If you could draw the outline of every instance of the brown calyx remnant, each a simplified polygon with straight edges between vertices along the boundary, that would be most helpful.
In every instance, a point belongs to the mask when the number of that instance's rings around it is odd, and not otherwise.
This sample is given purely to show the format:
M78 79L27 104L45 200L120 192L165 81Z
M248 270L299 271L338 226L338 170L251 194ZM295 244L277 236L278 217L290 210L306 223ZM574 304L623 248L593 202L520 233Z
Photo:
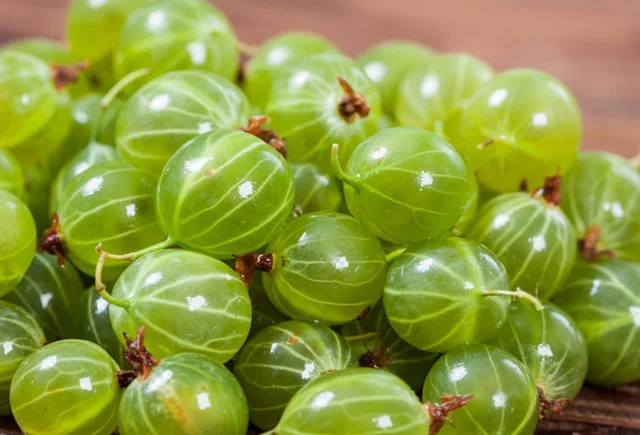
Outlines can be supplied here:
M359 365L362 367L367 367L371 368L382 369L388 365L393 361L393 357L389 355L386 355L385 348L381 347L375 350L370 350L363 354L359 359Z
M289 345L294 345L298 343L299 339L299 334L295 333L294 333L287 339L286 344Z
M240 276L248 289L251 284L256 269L265 272L269 272L273 269L274 259L273 254L268 253L266 254L246 254L242 256L236 256L235 270Z
M560 190L562 178L559 171L553 176L545 178L543 186L537 189L533 190L530 194L530 196L536 198L541 197L549 204L555 206L560 206L561 195Z
M526 178L523 178L520 183L520 184L519 188L520 192L527 192L529 191L528 182Z
M442 395L439 405L428 401L425 405L425 411L430 422L430 426L429 435L436 435L446 422L449 415L454 411L464 406L472 400L475 397L470 395L465 396L453 395Z
M89 65L89 61L84 61L69 65L65 65L53 63L49 64L51 71L51 75L55 88L59 91L76 82L77 82L81 72L85 70Z
M570 404L571 400L566 398L548 400L545 396L544 391L541 387L537 386L537 389L539 397L539 420L542 420L548 417L552 414L558 414L562 413L563 409Z
M578 240L578 251L584 260L591 261L595 260L602 256L606 256L610 258L618 257L615 251L608 249L601 250L597 248L601 237L601 230L599 226L595 225L591 225L588 229L583 239Z
M66 246L60 234L59 218L58 213L54 213L51 218L51 225L49 229L45 230L42 237L38 243L38 252L46 252L53 255L56 255L59 265L63 267L65 263L65 256L67 252Z
M262 115L258 115L249 117L248 126L239 129L253 135L262 140L281 154L286 159L286 145L284 139L279 137L274 131L263 129L263 127L270 119L269 117Z
M363 310L363 312L358 316L356 320L362 320L368 315L372 308L371 304L370 306L369 306Z
M338 104L338 111L339 113L347 123L351 123L355 122L358 116L364 118L368 116L370 109L367 103L365 96L355 92L351 86L342 77L336 77L345 94Z
M145 326L141 326L138 331L134 342L125 331L123 334L126 342L127 349L125 353L125 359L132 368L132 370L125 370L117 372L117 379L121 388L126 388L133 380L138 379L142 381L146 380L151 372L151 369L159 364L159 361L148 352L144 345L144 340Z

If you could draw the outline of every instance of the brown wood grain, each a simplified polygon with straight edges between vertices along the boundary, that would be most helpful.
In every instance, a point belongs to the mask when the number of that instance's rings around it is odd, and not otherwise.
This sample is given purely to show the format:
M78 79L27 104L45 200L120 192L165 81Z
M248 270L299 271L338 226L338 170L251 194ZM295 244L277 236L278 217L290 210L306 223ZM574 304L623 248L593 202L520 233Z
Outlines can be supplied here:
M486 60L499 70L517 67L535 67L551 73L567 84L579 100L584 117L584 148L612 150L628 157L636 154L640 148L640 0L326 0L217 0L215 4L229 16L242 40L255 44L276 33L288 30L305 29L322 33L353 56L371 44L388 38L406 38L420 41L442 51L465 51ZM26 36L37 35L63 38L64 10L67 0L0 0L0 42Z

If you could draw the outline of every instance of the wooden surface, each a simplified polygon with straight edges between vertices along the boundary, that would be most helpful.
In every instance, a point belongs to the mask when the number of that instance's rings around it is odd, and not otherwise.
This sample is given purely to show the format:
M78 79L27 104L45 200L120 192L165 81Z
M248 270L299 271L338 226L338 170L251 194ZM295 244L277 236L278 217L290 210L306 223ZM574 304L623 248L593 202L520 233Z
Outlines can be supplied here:
M567 84L576 95L582 107L585 127L584 148L613 150L627 157L637 154L640 144L640 0L215 0L216 5L228 15L243 41L256 44L273 34L286 30L305 29L322 33L350 54L355 55L372 43L389 38L409 38L425 43L440 51L465 51L484 59L499 70L517 67L535 67L551 73ZM64 9L68 0L0 0L0 42L31 35L63 38Z
M499 70L517 67L539 68L558 77L576 94L584 115L584 148L612 150L628 157L636 154L640 146L640 0L315 0L219 0L215 3L229 16L243 42L255 44L278 32L301 29L322 33L341 47L346 53L354 55L371 44L388 38L405 38L420 41L440 51L466 51L483 59ZM541 423L541 434L640 434L640 386L628 386L614 391L587 387L563 415ZM63 38L64 8L67 0L0 0L0 42L33 35ZM9 423L0 422L0 427L10 428Z

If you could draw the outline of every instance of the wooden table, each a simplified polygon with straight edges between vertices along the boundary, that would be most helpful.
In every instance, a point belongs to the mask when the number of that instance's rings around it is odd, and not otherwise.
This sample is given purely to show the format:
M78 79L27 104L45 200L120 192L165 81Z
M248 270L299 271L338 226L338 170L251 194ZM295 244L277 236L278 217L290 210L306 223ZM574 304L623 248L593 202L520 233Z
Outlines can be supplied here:
M498 70L519 67L539 68L558 77L577 95L584 117L584 148L611 150L628 157L636 154L640 147L640 0L628 0L384 0L216 0L217 6L224 11L235 25L240 39L253 45L278 32L301 29L322 33L341 47L346 53L355 55L372 43L391 38L408 38L425 43L440 51L465 51L484 59ZM557 434L640 434L640 385L611 390L587 387L563 415L541 423L540 433ZM33 35L63 38L65 0L0 0L0 42ZM0 435L16 433L11 431L0 429Z

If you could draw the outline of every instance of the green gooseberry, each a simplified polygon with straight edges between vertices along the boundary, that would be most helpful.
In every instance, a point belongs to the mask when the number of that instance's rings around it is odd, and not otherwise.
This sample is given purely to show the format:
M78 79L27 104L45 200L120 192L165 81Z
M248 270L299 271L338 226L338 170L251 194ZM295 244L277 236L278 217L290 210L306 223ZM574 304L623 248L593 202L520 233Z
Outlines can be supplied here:
M0 149L0 189L7 191L20 198L24 194L25 182L23 172L19 163L9 152L3 149Z
M308 32L286 32L272 37L263 43L256 54L248 61L244 70L243 89L251 103L258 108L264 108L269 99L272 83L279 70L284 69L293 62L309 55L324 53L338 53L339 51L333 44L322 36Z
M95 344L84 340L71 340L59 341L45 346L31 354L16 371L11 385L10 400L13 416L22 430L30 435L41 435L59 433L71 435L109 435L115 430L117 423L117 412L121 394L116 374L120 369L107 352Z
M197 136L218 128L235 128L245 124L250 114L249 103L238 87L229 81L212 73L201 71L176 71L160 76L138 90L126 103L118 119L116 130L116 142L119 152L124 160L137 167L159 174L168 160L184 143Z
M89 145L82 149L65 164L60 170L51 187L51 192L49 198L49 214L52 215L59 209L60 199L64 197L64 190L74 178L84 172L88 169L100 163L115 160L118 158L117 150L111 146L102 144L92 141Z
M422 351L412 346L400 338L391 326L384 311L383 304L379 302L363 317L340 327L340 332L349 343L361 366L382 369L394 374L402 379L416 392L420 389L429 370L438 358L438 354Z
M289 320L289 318L280 312L269 299L263 285L261 272L255 272L248 291L251 299L252 309L252 316L250 332L248 338L252 337L264 328Z
M48 206L51 184L55 177L55 171L47 161L43 160L22 167L25 181L25 190L23 198L32 215L36 225L36 230L37 234L41 234L49 227L51 220L51 216L48 210Z
M96 291L95 287L90 287L82 292L71 316L71 323L69 329L69 338L83 339L97 344L106 351L118 364L121 368L125 366L124 354L124 350L119 339L116 335L112 327L109 314L110 310L109 303Z
M292 172L295 189L295 205L299 208L302 213L308 213L320 211L337 211L342 201L342 194L339 186L335 179L330 175L321 172L316 165L308 163L292 163L290 166Z
M258 138L246 132L229 129L217 129L209 133L196 137L178 150L167 163L160 179L157 191L157 213L160 224L169 236L170 241L221 259L231 258L237 254L243 254L260 249L283 227L293 208L294 194L293 178L285 160L277 151Z
M2 347L0 354L0 416L11 415L10 402L10 385L15 372L23 361L32 353L44 345L46 341L42 329L34 318L24 309L16 305L0 300L0 343Z
M82 294L83 285L77 270L72 264L66 264L64 268L58 265L56 257L45 253L36 253L28 270L13 292L9 293L4 299L20 306L27 310L41 325L49 341L53 341L69 337L69 322L73 317L75 307Z
M538 310L530 302L521 300L513 303L510 307L506 322L491 343L509 352L525 364L531 376L545 399L553 401L562 407L577 395L581 388L586 376L588 359L586 343L575 322L568 314L553 303L545 303L543 310Z
M387 113L381 113L381 115L379 119L378 130L381 130L387 128L395 127L396 125L395 121L391 116L386 114Z
M83 272L90 275L94 274L99 257L95 247L100 243L103 248L115 252L129 252L159 243L165 238L157 223L154 211L154 203L157 180L154 175L129 166L117 160L98 163L72 179L61 196L57 215L52 220L52 225L41 241L41 249L59 255L66 255ZM114 281L126 267L126 262L118 259L106 259L103 275L108 280Z
M266 249L267 254L245 256L239 260L247 259L255 263L250 265L266 272L262 277L267 296L281 312L295 320L318 321L328 325L344 324L357 318L361 313L380 299L386 270L385 256L378 240L353 217L332 212L318 212L305 215L291 221L270 243ZM242 268L237 269L244 276Z
M307 384L295 394L285 409L282 418L276 427L263 435L298 435L303 433L310 435L337 434L363 435L389 433L396 433L404 435L416 435L435 434L444 424L450 413L456 415L463 411L455 409L465 406L473 398L456 396L443 399L443 406L439 407L431 403L424 405L420 403L413 390L400 379L387 371L368 368L351 368L326 374Z
M313 323L291 320L265 328L248 341L235 359L234 372L247 397L251 422L265 431L276 426L287 404L293 395L306 384L328 373L356 366L357 362L352 353L348 343L339 335L328 327L318 323Z
M425 381L422 395L423 401L431 401L438 402L441 396L451 394L473 395L473 400L459 411L452 414L448 420L450 424L445 425L439 433L443 435L456 434L533 435L537 424L539 414L538 395L536 386L527 369L519 360L507 352L497 347L479 344L468 344L459 347L445 354L431 369Z
M576 164L565 177L561 190L563 199L561 205L562 209L575 228L579 237L585 240L586 256L592 256L601 252L613 252L619 256L640 263L640 172L628 161L614 154L603 152L586 152L580 154Z
M592 262L581 261L577 262L563 290L555 300L576 322L586 341L589 355L588 362L587 381L599 385L616 385L634 382L640 380L640 285L640 264L622 259L606 259Z
M0 132L0 148L9 148L22 164L31 163L50 154L64 138L71 123L70 99L68 90L64 89L66 83L57 79L56 72L60 67L45 62L31 55L9 50L0 51L0 74L3 90L0 94L0 117L3 121L3 126Z
M509 302L508 297L520 297L522 292L511 292L507 272L497 257L485 247L473 241L455 237L431 239L410 247L395 259L389 267L383 297L384 308L391 326L401 338L419 349L434 352L446 352L463 343L481 343L495 336L506 319Z
M466 237L481 243L494 252L503 263L509 275L512 288L520 288L544 300L550 299L561 289L575 262L577 248L575 230L559 206L558 188L559 176L546 179L545 186L530 193L519 192L499 195L487 203L479 210L471 227L466 233Z
M0 272L0 298L13 290L29 267L36 249L36 228L33 218L26 205L15 195L0 188L0 216L2 216L2 224L0 228Z
M197 0L154 2L139 8L129 15L124 23L114 55L113 65L116 79L121 79L131 72L144 68L151 68L150 79L171 71L195 69L213 72L229 80L235 79L238 69L238 43L231 25L223 13L205 1Z
M396 127L382 130L363 142L355 150L343 171L338 163L338 146L334 145L332 159L335 174L344 184L344 193L349 211L378 237L399 244L415 243L442 234L455 225L462 216L471 194L471 183L469 179L469 172L463 159L449 143L439 136L417 127Z
M344 163L357 145L378 130L378 123L381 111L379 94L375 86L368 78L355 61L339 54L317 54L301 58L275 74L269 100L265 109L271 119L271 127L282 137L286 137L288 158L293 162L315 163L321 171L330 171L330 150L333 143L339 143L343 148L342 158Z
M398 89L408 73L417 67L429 64L434 56L432 50L425 46L414 42L401 40L387 40L387 41L374 45L368 49L358 57L358 62L371 81L376 84L381 97L382 111L388 114L393 114L398 94Z
M460 218L452 229L452 232L459 235L461 234L465 234L474 221L478 208L480 194L477 180L475 174L469 170L468 177L470 185L470 193L469 198L463 210L462 216Z
M176 434L194 434L243 435L247 434L248 420L247 401L238 382L227 368L218 362L199 354L182 353L165 358L150 369L147 375L140 375L124 390L118 413L118 428L121 435Z
M183 352L201 353L223 363L232 358L242 346L248 336L251 320L251 302L245 286L236 273L223 262L199 253L184 250L170 249L151 253L134 262L118 279L111 295L105 292L97 276L96 287L111 305L109 314L115 335L124 343L123 332L133 336L141 326L146 326L146 339L148 350L159 358Z
M462 110L458 126L451 133L451 141L460 151L476 173L481 184L500 192L515 192L524 178L531 186L542 185L546 174L554 173L559 168L563 174L575 163L582 136L582 128L580 111L574 96L561 82L551 76L536 70L526 69L513 69L499 74L479 88Z
M148 1L146 0L73 0L68 7L66 21L66 36L74 56L88 60L92 63L98 63L111 57L116 48L123 26L128 15Z
M399 84L398 95L392 108L392 113L399 124L403 125L421 127L443 136L451 141L450 131L457 126L462 108L481 86L493 78L494 72L491 67L482 61L467 54L453 53L432 56L429 62L411 70Z

